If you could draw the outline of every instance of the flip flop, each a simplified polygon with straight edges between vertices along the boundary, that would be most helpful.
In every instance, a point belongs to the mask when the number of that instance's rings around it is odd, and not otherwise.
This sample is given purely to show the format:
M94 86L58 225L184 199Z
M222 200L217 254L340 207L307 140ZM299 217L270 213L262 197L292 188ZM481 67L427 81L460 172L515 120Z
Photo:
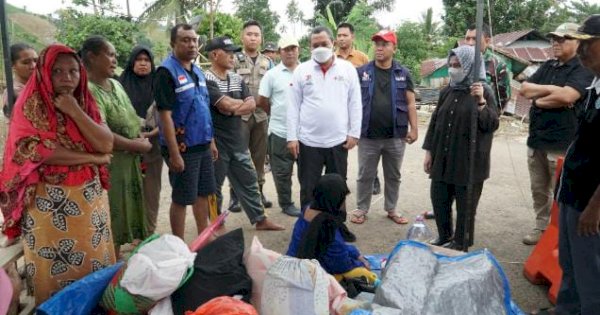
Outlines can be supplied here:
M362 224L366 222L367 220L367 213L366 211L357 209L351 212L352 218L351 216L350 222L354 223L355 224Z
M395 213L388 213L387 218L393 221L394 223L402 225L410 223L409 222L409 220L402 216Z

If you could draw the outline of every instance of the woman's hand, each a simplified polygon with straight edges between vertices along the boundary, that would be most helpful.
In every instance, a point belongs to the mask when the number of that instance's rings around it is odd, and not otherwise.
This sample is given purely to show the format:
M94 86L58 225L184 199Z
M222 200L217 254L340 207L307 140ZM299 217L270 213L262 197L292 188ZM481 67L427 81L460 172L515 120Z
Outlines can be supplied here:
M483 84L480 82L476 82L472 84L470 88L471 93L470 94L475 97L479 104L480 103L485 103L486 101L484 97L484 93Z
M152 147L152 145L148 139L149 138L145 138L141 137L143 138L136 138L132 140L137 142L137 151L140 153L147 153L151 151Z
M76 99L70 94L59 94L55 99L55 107L65 114L72 118L77 114L81 112L81 109Z
M112 157L113 157L112 154L94 154L94 160L93 164L100 165L105 165L110 164Z
M370 264L366 258L362 255L361 254L358 258L358 260L362 262L367 269L370 270L371 268Z
M423 165L425 173L430 174L432 165L432 159L431 152L427 150L425 152L425 157Z

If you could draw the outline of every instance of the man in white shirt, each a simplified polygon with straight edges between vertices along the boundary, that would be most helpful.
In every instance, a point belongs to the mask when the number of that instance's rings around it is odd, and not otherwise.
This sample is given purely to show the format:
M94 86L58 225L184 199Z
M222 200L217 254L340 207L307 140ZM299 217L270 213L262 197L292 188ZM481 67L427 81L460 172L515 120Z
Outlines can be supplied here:
M288 93L292 80L293 72L299 64L299 44L297 40L291 37L283 37L278 43L281 59L281 63L267 72L261 80L258 93L257 106L263 108L270 116L269 125L268 127L271 169L278 197L278 203L284 213L291 216L300 216L300 211L294 204L292 200L292 176L295 159L290 153L287 147L287 111L289 103Z
M288 148L293 156L298 159L298 168L301 191L301 207L306 207L312 200L312 192L325 167L326 173L337 173L346 179L348 151L356 146L361 132L362 110L360 86L356 70L350 62L335 57L333 51L333 34L327 27L316 27L311 31L310 42L312 59L298 66L294 72L289 93L290 101L287 114L287 134Z

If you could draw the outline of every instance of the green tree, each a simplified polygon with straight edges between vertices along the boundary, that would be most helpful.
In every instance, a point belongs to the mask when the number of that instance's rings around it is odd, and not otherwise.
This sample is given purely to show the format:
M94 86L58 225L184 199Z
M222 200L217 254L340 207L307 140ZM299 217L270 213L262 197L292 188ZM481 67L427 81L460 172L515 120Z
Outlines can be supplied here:
M239 34L243 24L243 21L239 18L233 15L221 12L214 12L214 33L218 36L227 36L231 38L236 44L240 44ZM205 18L200 23L197 32L200 36L210 37L210 20ZM202 9L197 9L193 11L195 15L205 16L208 14Z
M360 0L313 0L315 7L314 5L315 18L311 22L312 26L313 25L319 24L316 18L317 14L321 14L323 16L327 16L327 10L328 4L331 11L334 21L345 21L350 13L354 7ZM395 0L368 0L367 3L374 11L385 10L390 11L393 7L395 3Z
M420 82L420 65L422 61L430 57L430 48L423 32L423 26L421 23L411 22L403 22L398 28L396 32L398 42L397 46L396 59L410 70L413 79L416 83Z
M578 1L571 1L567 7L569 12L571 12L575 21L580 23L584 21L583 20L591 15L600 13L600 4L592 4L586 0L580 0Z
M371 36L376 33L379 29L377 22L373 16L375 8L367 3L367 1L359 1L352 9L348 15L346 21L354 26L355 32L354 46L358 49L364 52L369 56L373 56L373 46L371 40Z
M258 21L262 27L262 36L264 42L268 41L277 42L280 37L276 29L278 23L280 18L278 14L270 9L269 2L268 0L235 0L234 4L238 7L235 15L243 21L254 20ZM238 33L242 30L240 29Z
M101 35L108 39L115 47L118 55L118 60L120 67L124 66L139 34L138 28L134 23L118 17L102 16L82 13L72 9L67 9L59 12L59 18L57 22L58 33L56 37L63 43L75 49L79 49L86 38L92 35Z
M169 24L182 23L188 21L191 17L192 10L199 7L206 9L207 1L205 0L157 0L147 6L138 19L143 22L154 20L161 20L166 18Z
M520 1L504 0L489 0L491 10L487 8L487 1L484 11L484 22L489 23L490 18L488 14L491 11L491 17L493 33L502 33L531 28L545 32L554 28L559 24L565 22L563 7L567 0L524 0ZM443 0L445 11L443 18L445 25L445 31L447 35L463 37L467 27L475 22L476 8L476 0Z

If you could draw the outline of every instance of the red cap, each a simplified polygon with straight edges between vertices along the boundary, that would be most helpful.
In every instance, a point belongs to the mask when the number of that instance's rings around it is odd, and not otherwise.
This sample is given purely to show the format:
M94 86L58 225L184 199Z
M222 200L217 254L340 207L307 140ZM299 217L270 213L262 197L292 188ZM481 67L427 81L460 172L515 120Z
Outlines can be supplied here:
M382 30L372 36L371 39L373 41L383 40L384 41L393 43L395 45L397 44L397 40L396 35L393 31L387 30Z

